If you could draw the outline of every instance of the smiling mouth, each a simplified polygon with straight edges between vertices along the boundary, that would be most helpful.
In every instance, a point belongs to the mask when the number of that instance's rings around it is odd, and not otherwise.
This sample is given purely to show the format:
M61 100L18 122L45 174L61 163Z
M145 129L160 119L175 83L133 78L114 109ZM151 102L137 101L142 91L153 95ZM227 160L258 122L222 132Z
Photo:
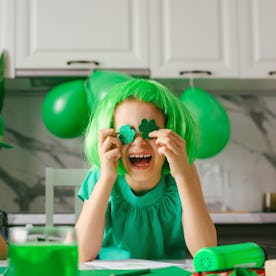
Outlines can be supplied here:
M130 163L135 166L138 167L144 167L148 166L152 158L153 157L149 154L131 154L129 157Z

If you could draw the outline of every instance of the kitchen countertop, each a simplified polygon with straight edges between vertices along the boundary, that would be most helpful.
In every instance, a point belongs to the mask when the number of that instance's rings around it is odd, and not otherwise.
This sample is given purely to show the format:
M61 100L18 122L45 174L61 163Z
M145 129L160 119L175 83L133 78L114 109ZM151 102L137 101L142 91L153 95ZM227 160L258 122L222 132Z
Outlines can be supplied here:
M276 223L276 212L267 213L259 212L229 212L225 213L211 213L211 216L215 224L228 224L226 223L232 224L236 224L234 223L241 224L253 224L272 223Z
M276 212L272 213L252 212L229 212L225 213L211 213L211 216L215 224L255 224L272 223L276 223ZM45 214L8 214L8 220L10 225L27 225L25 224L41 225L45 224ZM54 224L61 225L70 225L74 224L74 214L55 214L54 217Z

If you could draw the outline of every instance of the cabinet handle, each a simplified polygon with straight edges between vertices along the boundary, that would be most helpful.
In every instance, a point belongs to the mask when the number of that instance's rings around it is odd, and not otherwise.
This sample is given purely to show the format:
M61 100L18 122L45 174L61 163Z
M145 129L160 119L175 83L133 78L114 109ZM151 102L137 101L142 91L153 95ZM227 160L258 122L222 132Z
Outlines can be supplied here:
M69 60L71 61L67 61L67 65L76 64L93 64L97 66L98 66L101 64L97 61L95 61L91 60L93 61L85 60Z
M276 71L269 71L269 75L272 76L272 75L276 75Z
M212 75L212 72L211 71L203 70L187 70L183 71L180 71L179 73L180 75L189 74L203 74Z

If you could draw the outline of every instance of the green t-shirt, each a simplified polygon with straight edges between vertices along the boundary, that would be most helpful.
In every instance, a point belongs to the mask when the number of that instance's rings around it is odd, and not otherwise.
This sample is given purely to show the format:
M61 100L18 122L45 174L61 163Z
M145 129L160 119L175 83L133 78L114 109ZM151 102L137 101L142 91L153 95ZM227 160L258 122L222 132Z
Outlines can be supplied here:
M134 194L123 176L118 176L112 190L106 214L106 224L103 244L103 248L109 248L128 251L130 258L155 259L173 259L184 258L186 249L183 232L182 223L182 209L176 184L173 178L169 175L162 175L159 183L155 188L142 195L138 196ZM94 169L89 172L80 189L78 196L83 200L89 199L91 193L100 175L100 169Z

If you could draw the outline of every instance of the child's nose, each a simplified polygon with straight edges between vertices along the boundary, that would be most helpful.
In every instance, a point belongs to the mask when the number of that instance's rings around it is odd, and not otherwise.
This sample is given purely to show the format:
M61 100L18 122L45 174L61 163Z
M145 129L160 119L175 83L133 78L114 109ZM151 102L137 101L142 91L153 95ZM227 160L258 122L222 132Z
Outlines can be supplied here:
M137 133L132 143L133 144L135 145L144 144L146 143L146 140L142 137L140 133Z

